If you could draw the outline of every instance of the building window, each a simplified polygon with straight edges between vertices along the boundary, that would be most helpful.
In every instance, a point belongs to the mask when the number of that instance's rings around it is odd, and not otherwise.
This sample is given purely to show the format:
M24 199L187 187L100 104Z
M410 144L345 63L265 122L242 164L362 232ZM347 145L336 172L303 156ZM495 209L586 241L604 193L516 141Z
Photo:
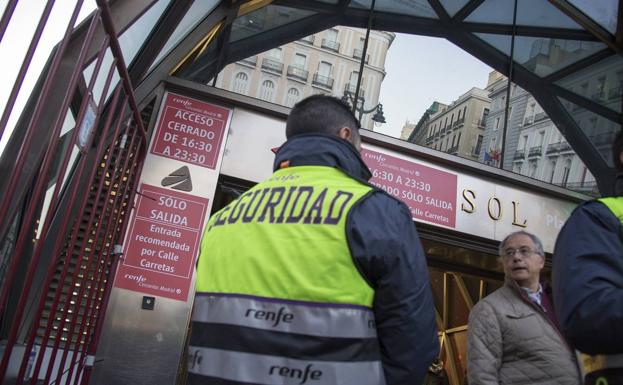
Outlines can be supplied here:
M233 87L233 91L237 93L243 94L247 94L248 90L248 76L245 72L240 72L235 75Z
M601 77L597 79L597 84L596 91L594 99L600 100L605 98L605 87L606 79L605 77Z
M537 169L537 163L535 162L531 162L530 165L529 177L534 178L535 178Z
M567 159L565 162L564 169L563 167L563 172L561 184L562 186L566 186L568 181L571 165L571 159Z
M336 29L331 29L329 30L328 30L326 35L326 39L331 42L337 42L338 32Z
M298 90L295 88L290 88L287 93L286 98L285 105L289 107L291 107L298 102L300 94Z
M549 179L549 183L553 183L556 166L556 160L554 160L550 162L550 168Z
M475 155L477 155L480 153L482 145L483 139L483 135L479 135L477 141L474 152Z
M494 130L495 131L497 131L499 129L500 121L500 117L498 117L495 119Z
M261 85L259 98L263 100L271 102L273 101L274 93L274 83L270 80L265 80Z
M320 62L319 65L318 70L318 74L325 77L330 77L331 69L332 65L330 63L324 62Z
M298 68L305 69L306 67L306 56L302 54L296 53L294 59L293 65Z
M282 49L280 48L273 48L275 49L271 49L268 53L268 56L273 59L280 61L282 60Z

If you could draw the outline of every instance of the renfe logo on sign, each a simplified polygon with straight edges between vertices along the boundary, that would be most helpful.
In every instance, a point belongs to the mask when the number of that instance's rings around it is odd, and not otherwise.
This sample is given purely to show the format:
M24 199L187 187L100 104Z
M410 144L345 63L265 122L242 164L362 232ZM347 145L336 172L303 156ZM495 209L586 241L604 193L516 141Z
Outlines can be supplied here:
M361 153L363 159L372 172L373 176L370 183L384 190L390 194L406 203L410 210L413 218L454 228L456 224L456 200L457 176L453 174L368 149L363 149Z
M116 283L118 287L186 301L195 258L198 253L203 227L203 219L206 214L208 203L207 199L148 185L142 185L136 209L134 213L124 249L124 258L117 274L119 278Z
M225 126L229 115L229 110L217 106L169 93L166 98L155 137L151 149L151 153L173 159L209 168L214 169L223 139Z

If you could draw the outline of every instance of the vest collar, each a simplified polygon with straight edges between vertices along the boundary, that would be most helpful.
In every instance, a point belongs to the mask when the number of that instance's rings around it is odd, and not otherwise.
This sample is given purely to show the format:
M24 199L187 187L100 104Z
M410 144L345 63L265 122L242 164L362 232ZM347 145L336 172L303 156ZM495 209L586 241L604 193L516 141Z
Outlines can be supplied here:
M345 172L350 176L361 181L367 182L372 176L370 171L353 145L347 141L335 136L319 134L302 134L291 138L283 145L279 149L276 156L273 168L275 170L279 169L282 164L286 164L290 167L303 166L325 166L338 168Z

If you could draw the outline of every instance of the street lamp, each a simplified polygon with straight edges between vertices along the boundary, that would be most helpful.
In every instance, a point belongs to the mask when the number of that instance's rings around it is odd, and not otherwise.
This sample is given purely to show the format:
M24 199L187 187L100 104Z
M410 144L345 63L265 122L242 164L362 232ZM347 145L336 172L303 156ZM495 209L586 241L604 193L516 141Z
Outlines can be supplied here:
M375 106L369 109L364 109L365 99L362 97L360 97L360 103L356 103L351 93L345 90L341 99L343 102L348 104L352 106L354 112L358 112L358 119L361 123L361 121L363 114L367 114L375 112L371 119L375 122L381 124L386 122L383 112L383 107L381 103L379 103Z

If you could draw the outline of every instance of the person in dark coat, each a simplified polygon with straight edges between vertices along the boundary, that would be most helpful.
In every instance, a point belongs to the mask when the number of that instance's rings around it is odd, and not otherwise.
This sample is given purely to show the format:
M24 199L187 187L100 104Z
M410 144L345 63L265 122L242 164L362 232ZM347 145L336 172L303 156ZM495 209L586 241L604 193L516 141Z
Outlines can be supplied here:
M290 383L420 385L430 364L439 352L434 307L425 255L408 206L368 182L372 175L360 156L359 124L347 105L333 97L315 95L300 101L290 113L286 126L287 141L277 152L272 176L255 186L211 217L203 237L197 272L197 280L189 352L189 384Z
M561 230L557 239L553 260L553 285L555 306L562 331L574 348L583 353L582 358L585 373L585 383L606 385L623 384L623 244L622 240L623 228L623 134L619 133L613 145L613 161L619 173L615 182L615 196L585 202L576 208Z

